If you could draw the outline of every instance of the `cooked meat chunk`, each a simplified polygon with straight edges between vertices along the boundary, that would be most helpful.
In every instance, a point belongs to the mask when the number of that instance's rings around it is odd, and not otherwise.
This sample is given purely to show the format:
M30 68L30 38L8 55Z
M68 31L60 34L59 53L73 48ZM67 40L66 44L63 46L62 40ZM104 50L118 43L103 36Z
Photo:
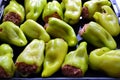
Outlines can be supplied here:
M80 69L70 65L66 65L62 67L62 72L64 76L73 77L81 77L82 75L82 71Z
M16 24L17 25L19 25L21 22L21 18L17 13L11 12L9 13L8 13L3 17L3 21L10 21Z
M56 18L61 19L61 18L57 13L56 11L54 14L47 16L44 18L44 20L47 24L49 18L51 17L55 17Z
M83 7L82 10L82 15L81 13L82 17L82 18L87 19L89 15L89 12L87 7Z
M10 77L4 69L5 68L0 67L0 78L10 78Z
M31 74L36 72L37 68L37 66L35 65L30 65L23 62L20 62L15 64L17 67L17 71L23 74L24 75L26 75Z

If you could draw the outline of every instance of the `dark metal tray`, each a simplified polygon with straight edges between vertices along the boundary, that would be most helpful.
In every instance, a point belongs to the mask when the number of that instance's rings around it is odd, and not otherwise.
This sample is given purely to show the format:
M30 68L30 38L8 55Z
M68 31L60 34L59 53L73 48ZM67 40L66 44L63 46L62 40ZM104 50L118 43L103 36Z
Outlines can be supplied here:
M109 77L106 75L102 73L94 71L90 69L89 68L84 77L76 78L64 77L61 73L61 71L56 72L54 75L48 78L42 78L38 75L32 75L26 78L23 78L21 77L16 73L14 77L10 79L5 79L8 80L79 80L88 79L86 80L91 79L91 80L96 79L94 80L98 79L96 80L102 79L100 80L107 79L115 79L117 78L113 78ZM119 19L119 23L120 21L120 4L120 0L115 0L110 0L112 4L112 7L116 14ZM9 2L11 0L0 0L0 21L2 18L3 12L5 7ZM16 46L12 46L14 50L15 53L16 51L16 54L14 54L14 61L16 58L23 49L24 48L22 48L17 47L16 49ZM76 30L80 30L79 29L79 25L80 27L81 25L79 24L83 21L81 19L81 22L75 25L76 26L77 25L78 27L75 28L75 30L77 32ZM115 38L115 39L117 42L119 44L120 44L120 43L119 38L120 40L120 35L116 37ZM82 39L82 38L78 36L77 36L80 42ZM21 3L21 2L25 0L16 0ZM90 50L91 48L90 49L91 45L87 46L89 47ZM117 48L120 48L120 45L117 46L119 47ZM119 3L116 2L118 2L119 1L119 2ZM43 24L42 22L41 24ZM2 80L1 78L0 80Z

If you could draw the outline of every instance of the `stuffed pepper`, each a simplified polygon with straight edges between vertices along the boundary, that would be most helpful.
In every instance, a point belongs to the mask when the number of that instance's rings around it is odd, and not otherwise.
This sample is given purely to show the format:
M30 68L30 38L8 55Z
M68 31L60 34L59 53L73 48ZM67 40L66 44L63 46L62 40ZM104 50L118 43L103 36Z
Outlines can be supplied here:
M63 75L69 77L83 77L88 69L88 59L87 46L87 42L81 42L77 48L76 50L72 51L69 52L66 56L61 68L62 72Z
M5 7L3 17L3 21L10 21L16 24L17 25L19 25L24 21L25 13L24 7L15 0L10 0L10 3Z
M31 41L20 54L17 58L15 62L16 70L22 77L26 77L32 74L35 74L41 71L42 67L42 64L44 60L44 56L45 42L42 40L35 39Z
M89 23L84 25L82 29L79 30L79 33L82 38L83 36L83 40L84 39L88 42L96 47L107 47L111 49L116 49L117 45L116 41L114 39L111 34L102 27L102 26L95 22L92 21L90 22Z

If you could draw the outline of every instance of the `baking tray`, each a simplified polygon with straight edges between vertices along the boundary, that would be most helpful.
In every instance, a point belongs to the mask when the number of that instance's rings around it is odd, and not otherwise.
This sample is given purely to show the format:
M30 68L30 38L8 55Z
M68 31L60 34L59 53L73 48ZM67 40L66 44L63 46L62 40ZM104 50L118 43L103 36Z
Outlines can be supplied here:
M99 72L94 71L90 69L88 69L87 72L86 72L84 77L77 78L69 77L65 77L62 75L60 70L56 72L53 76L46 78L41 78L39 74L37 75L31 75L26 78L21 77L19 74L15 73L16 74L12 77L14 78L7 79L3 79L6 80L87 80L85 79L89 80L87 79L92 80L94 79L97 80L95 79L99 80L99 79L101 80L106 79L110 80L111 79L115 79L117 78L108 77L106 74ZM111 6L116 14L119 20L120 23L120 4L117 4L118 1L120 1L120 0L114 0L110 0L112 4L112 6ZM2 24L3 13L5 6L8 5L10 0L0 0L0 20L2 21L0 21ZM24 48L25 47L18 47L11 45L13 49L15 54L14 55L13 60L16 60L17 57L21 52ZM72 25L74 28L74 29L76 33L76 35L78 31L80 26L82 26L88 21L80 20L80 22L75 25ZM118 36L113 38L116 40L117 44L120 44L120 35L118 35ZM88 54L93 48L93 46L88 43ZM40 22L41 25L44 25L44 23L41 19L41 15L39 20L38 18L38 21L36 22ZM79 42L83 41L83 40L78 34L77 37L79 41ZM22 2L25 0L17 0L18 2L22 4ZM77 47L73 47L68 50L73 50ZM118 45L117 48L120 48L120 45ZM74 26L76 26L78 27L74 27ZM119 79L118 77L117 79ZM1 78L0 80L2 80Z

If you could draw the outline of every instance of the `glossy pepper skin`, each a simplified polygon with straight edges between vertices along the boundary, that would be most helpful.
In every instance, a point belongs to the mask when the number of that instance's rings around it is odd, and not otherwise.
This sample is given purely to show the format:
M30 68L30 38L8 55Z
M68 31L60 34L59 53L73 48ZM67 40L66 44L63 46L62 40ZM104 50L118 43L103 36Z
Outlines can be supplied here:
M102 71L108 75L108 76L113 77L120 77L120 49L112 50L110 50L110 49L106 47L101 47L103 48L99 48L94 50L90 52L89 58L89 62L90 68L94 70L99 71L99 70Z
M26 19L32 19L36 21L36 19L37 21L42 12L44 8L47 3L47 0L24 0L24 4L26 13Z
M95 12L95 14L93 16L96 22L98 23L105 29L113 36L117 36L120 32L120 28L118 19L116 15L113 11L111 7L106 5L105 5L101 7L103 12Z
M93 45L97 47L107 47L111 49L115 49L117 46L116 42L112 36L111 37L110 33L105 30L102 26L95 22L92 21L87 24L85 24L83 28L79 30L79 34L88 42Z
M0 26L0 40L1 40L7 43L17 46L22 47L26 45L27 44L27 40L24 34L20 28L18 27L20 26L18 26L13 23L9 21L7 21L3 22Z
M72 47L75 46L78 42L74 29L68 24L65 22L57 18L51 17L53 18L49 18L48 24L46 28L46 31L53 37L57 38L61 38L65 40L68 44L71 48Z
M15 70L15 65L13 59L13 51L12 47L8 44L4 44L6 43L0 45L0 78L12 78L14 76Z
M25 13L24 7L16 1L14 0L10 0L10 3L5 7L3 17L3 21L10 21L16 24L17 25L19 25L24 21Z
M73 77L80 77L84 76L84 75L88 68L88 61L87 46L87 42L81 42L77 48L76 50L72 51L69 52L66 56L61 68L62 70L62 72L64 76Z
M48 42L50 40L50 36L49 35L43 27L43 26L39 24L33 20L31 19L29 19L25 21L20 27L20 28L29 39L30 40L36 39L43 40L46 42Z
M61 6L59 2L54 0L52 1L47 3L47 4L44 9L42 15L42 20L43 18L44 22L48 22L49 17L55 17L61 19L63 19L63 11Z
M94 13L96 12L100 12L101 10L101 6L106 5L111 6L111 4L109 0L88 0L90 1L86 1L83 5L82 12L82 16L85 20L86 19L92 20L93 18Z
M64 60L65 56L67 53L68 49L68 45L64 40L60 38L55 38L57 39L53 39L49 41L46 45L45 53L45 57L43 65L43 70L41 76L44 77L49 77L53 75L53 74L59 70Z
M79 21L82 10L82 1L80 0L62 0L62 6L65 6L63 8L65 12L64 13L64 21L72 25L77 23Z
M44 61L44 56L45 42L42 40L35 39L31 41L20 54L17 58L15 64L16 67L18 72L19 72L21 76L25 77L31 75L29 74L34 74L40 72L42 67L43 59Z

